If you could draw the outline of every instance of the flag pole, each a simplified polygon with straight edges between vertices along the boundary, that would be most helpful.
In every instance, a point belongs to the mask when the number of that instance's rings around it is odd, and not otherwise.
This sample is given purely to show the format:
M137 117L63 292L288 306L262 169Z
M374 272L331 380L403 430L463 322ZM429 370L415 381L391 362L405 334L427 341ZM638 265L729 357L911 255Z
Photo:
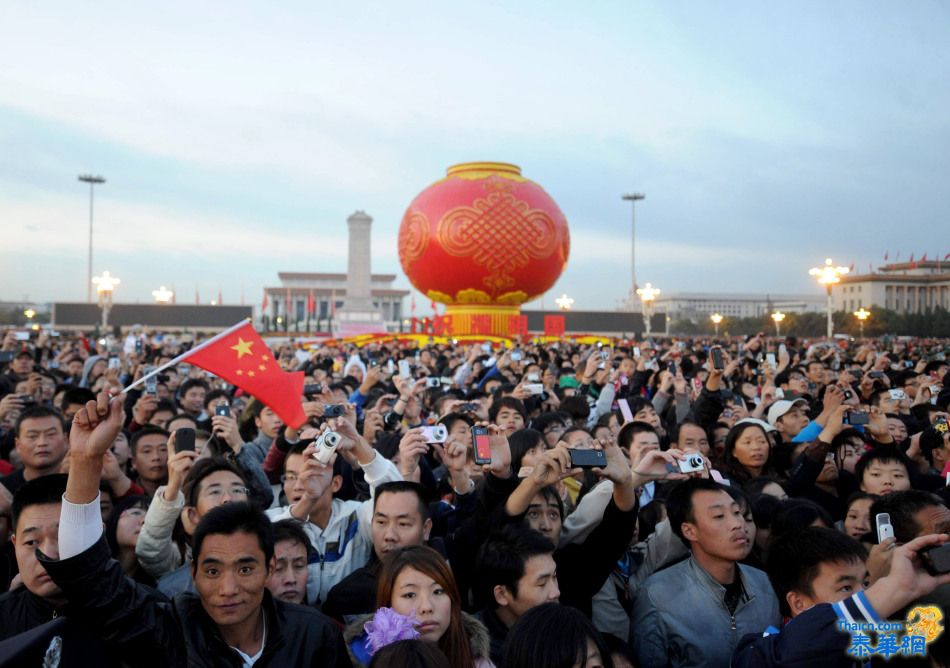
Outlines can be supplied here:
M178 356L135 381L121 391L124 393L142 384L148 379L171 367L176 365L195 353L211 345L221 339L225 337L249 323L250 319L243 320L195 347Z

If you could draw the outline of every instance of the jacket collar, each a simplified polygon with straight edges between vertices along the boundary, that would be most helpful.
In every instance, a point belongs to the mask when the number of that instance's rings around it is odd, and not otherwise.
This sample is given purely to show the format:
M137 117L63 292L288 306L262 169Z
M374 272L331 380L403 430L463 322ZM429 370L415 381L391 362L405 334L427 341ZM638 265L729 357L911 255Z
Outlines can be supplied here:
M283 646L285 641L281 632L282 624L282 615L276 601L273 598L269 590L265 589L262 604L267 632L265 638L264 650L259 660L264 664L266 659ZM201 629L200 633L207 639L209 643L217 646L216 652L223 656L232 657L237 660L237 655L225 641L221 635L217 626L205 611L197 594L184 594L198 618L197 624Z
M724 601L726 590L725 586L720 583L707 572L691 555L687 560L687 567L693 578L697 581L720 602ZM754 599L754 595L749 595L749 590L745 582L745 577L740 563L736 562L735 565L736 571L736 575L739 581L742 593L739 601L750 601Z

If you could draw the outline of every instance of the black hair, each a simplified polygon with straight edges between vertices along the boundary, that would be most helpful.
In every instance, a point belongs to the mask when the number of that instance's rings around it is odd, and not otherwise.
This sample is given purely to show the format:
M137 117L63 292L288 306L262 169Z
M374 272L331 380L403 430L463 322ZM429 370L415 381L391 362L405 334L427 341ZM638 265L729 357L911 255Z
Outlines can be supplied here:
M695 517L693 505L693 495L700 491L724 492L728 493L728 487L710 479L700 478L691 478L672 486L666 500L666 506L671 528L675 534L689 547L689 542L682 533L682 524L695 522Z
M879 513L889 513L895 537L899 543L909 542L918 536L922 528L913 517L924 508L945 506L943 500L933 493L913 489L904 491L893 492L877 499L871 506L870 513L872 518Z
M227 399L229 403L231 397L229 392L225 390L220 389L216 389L210 391L206 393L204 403L204 407L207 408L210 404L212 402L218 399L223 398Z
M782 614L787 616L791 614L786 595L793 590L814 597L813 583L819 572L822 563L840 563L863 562L867 559L867 552L860 542L837 530L821 527L806 527L775 537L771 543L767 564L767 572L778 599Z
M457 422L461 421L466 423L470 427L474 426L474 420L466 414L454 412L446 415L439 419L438 423L444 426L448 432L454 427Z
M15 534L18 520L25 508L36 505L61 505L63 496L66 490L67 474L52 474L38 477L24 483L13 496L11 511L12 515L12 526Z
M521 616L509 631L506 642L504 665L510 668L571 668L576 665L587 666L588 643L592 643L598 648L604 668L613 668L614 664L609 650L601 635L586 616L574 608L556 603L545 603L529 610Z
M830 528L834 527L834 521L828 511L813 501L805 498L791 498L783 501L775 513L772 524L772 540L780 536L812 525L816 520L820 520L824 525Z
M65 430L65 424L63 418L62 413L56 409L37 404L33 406L26 408L21 412L16 421L13 432L18 438L20 435L21 427L26 420L53 417L57 419L61 428Z
M182 491L185 497L185 504L192 507L197 506L201 483L205 478L218 471L228 471L233 473L237 476L247 485L247 479L243 472L230 462L222 457L199 458L190 469L182 485Z
M177 395L180 400L184 398L187 392L195 387L203 388L206 392L210 391L210 387L208 383L202 379L198 378L190 378L186 380L179 386Z
M302 525L299 521L291 519L286 519L273 522L273 530L274 544L288 540L301 544L305 547L308 558L315 552L314 548Z
M775 515L782 506L783 502L781 499L765 493L761 493L752 497L751 504L753 519L756 525L757 529L771 529Z
M904 466L908 474L913 470L911 460L893 444L878 446L865 453L858 461L855 466L855 476L860 484L863 484L863 475L865 471L872 463L877 462L884 463L891 462L895 462Z
M515 430L508 438L509 445L511 456L511 470L517 473L520 469L522 465L522 461L526 453L539 445L544 446L544 442L542 433L533 429L526 429Z
M678 443L679 437L680 434L685 427L694 427L700 429L706 434L707 438L710 441L708 432L703 426L696 422L687 420L677 424L674 429L671 435L671 443Z
M619 447L625 450L629 450L636 434L648 432L657 435L659 440L659 435L655 428L647 422L641 421L633 421L623 425L618 435L617 440Z
M197 572L201 559L201 548L206 537L212 535L232 536L238 533L254 534L264 555L264 567L268 569L274 553L274 533L272 523L265 513L251 503L237 502L222 505L210 510L199 522L194 534L192 572Z
M105 524L104 532L113 557L118 559L120 552L120 547L118 543L117 536L118 523L121 518L121 514L126 510L134 508L148 509L148 497L140 495L132 495L115 500L111 513Z
M527 412L523 402L513 397L508 396L494 400L489 410L489 421L494 423L498 414L504 407L515 411L519 413L524 421L527 422Z
M732 427L726 437L720 464L720 468L730 479L734 483L744 483L753 477L749 471L738 459L735 455L735 445L744 432L750 429L758 429L764 435L768 449L768 456L761 472L767 475L774 470L774 451L768 430L764 429L760 424L752 422L738 423Z
M530 426L533 429L542 434L553 424L557 423L566 426L569 421L569 417L563 414L556 412L545 412L532 419Z
M560 411L568 415L571 420L582 420L586 421L590 415L591 409L586 397L584 396L575 395L564 398L561 402L559 407Z
M417 508L423 522L430 517L429 509L426 500L428 496L424 487L419 483L403 480L382 483L375 488L375 494L373 500L373 511L375 511L381 496L386 493L409 493L415 495L417 499Z
M781 482L767 476L761 476L750 479L743 485L743 489L751 498L765 493L763 490L767 486L771 484L777 485L783 489L785 489Z
M500 532L491 535L479 550L477 558L477 572L480 584L481 605L494 610L498 605L493 593L494 587L500 585L506 587L516 598L518 594L518 582L524 575L526 562L533 557L543 555L553 555L556 548L553 542L539 532L522 525L510 525Z
M64 408L69 405L77 405L85 406L86 402L96 400L96 396L94 392L87 388L83 388L69 385L63 393L61 404Z
M398 666L402 668L451 668L450 661L437 644L417 639L413 639L396 641L382 647L373 656L367 668L382 668L390 666Z
M151 435L161 435L167 440L170 435L169 431L153 425L144 425L142 428L133 433L129 440L130 450L133 457L135 456L138 443L143 437Z

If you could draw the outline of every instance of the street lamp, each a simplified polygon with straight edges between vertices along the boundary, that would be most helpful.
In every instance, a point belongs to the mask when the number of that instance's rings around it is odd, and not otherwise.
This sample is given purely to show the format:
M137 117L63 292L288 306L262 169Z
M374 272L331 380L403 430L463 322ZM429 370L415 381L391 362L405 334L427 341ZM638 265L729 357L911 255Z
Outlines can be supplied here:
M779 338L780 336L780 326L781 322L785 319L786 315L780 311L776 311L770 316L774 322L776 330L776 337Z
M102 275L92 278L91 282L96 285L99 306L102 312L102 326L103 332L107 328L108 322L108 318L113 302L113 295L115 288L121 281L117 278L110 275L109 271L104 271Z
M570 310L575 300L569 297L568 297L565 292L562 296L556 299L555 302L561 311L566 311Z
M35 310L31 308L26 308L28 309L24 310L24 314L28 319L31 323L36 314Z
M860 334L860 338L864 339L864 327L865 321L871 316L871 312L866 310L863 306L857 311L853 312L853 314L859 321Z
M91 291L92 285L93 237L93 215L94 189L95 185L105 183L106 179L100 175L83 174L78 176L78 180L89 184L90 189L89 228L88 259L87 272L87 302L92 302L92 297Z
M157 290L152 291L152 294L157 304L169 304L174 296L174 292L168 289L163 285Z
M637 288L635 261L635 233L636 229L635 220L635 211L636 201L645 199L645 194L641 193L627 193L622 195L622 200L626 201L630 201L632 206L631 231L631 297Z
M719 333L719 327L724 318L725 317L718 313L715 313L710 316L711 321L714 323L715 332L715 336L718 337Z
M827 258L823 267L815 267L809 270L809 275L815 277L818 282L826 287L827 293L827 339L833 337L833 324L832 315L833 311L832 296L832 286L840 282L840 277L849 272L849 267L834 266L831 258Z
M649 336L651 332L651 324L652 306L654 301L661 291L653 287L648 281L644 288L639 288L635 291L637 295L642 301L645 327L645 335Z

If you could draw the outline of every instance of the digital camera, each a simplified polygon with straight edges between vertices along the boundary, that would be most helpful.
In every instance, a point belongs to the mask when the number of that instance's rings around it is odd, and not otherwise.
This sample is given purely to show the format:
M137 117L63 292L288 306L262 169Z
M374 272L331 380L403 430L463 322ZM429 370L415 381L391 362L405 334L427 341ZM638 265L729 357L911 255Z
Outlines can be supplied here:
M690 454L683 460L678 460L678 465L680 473L691 473L703 471L705 464L704 458L699 454Z
M316 449L313 455L313 457L323 464L328 464L332 455L335 451L341 440L341 436L336 432L328 431L319 435L315 442Z

